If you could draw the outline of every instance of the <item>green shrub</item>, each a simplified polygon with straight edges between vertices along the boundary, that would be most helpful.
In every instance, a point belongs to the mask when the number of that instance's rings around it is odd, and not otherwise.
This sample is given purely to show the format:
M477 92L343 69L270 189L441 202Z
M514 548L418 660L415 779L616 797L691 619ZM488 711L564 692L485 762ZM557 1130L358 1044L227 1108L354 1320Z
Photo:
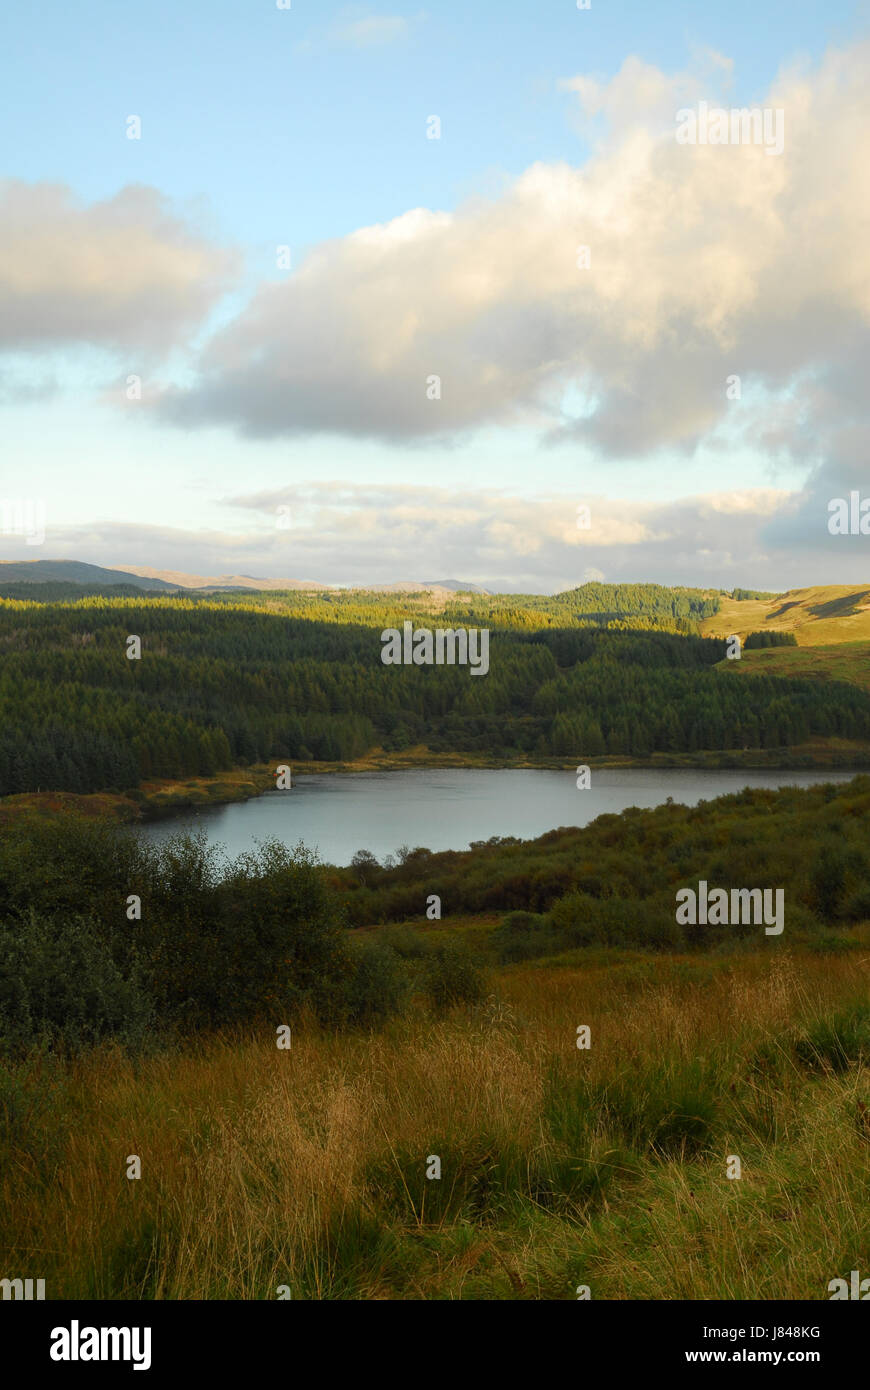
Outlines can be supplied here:
M280 1002L292 1014L306 1001L319 1013L328 1013L332 991L348 976L349 966L339 916L313 856L299 845L293 851L272 838L225 866L201 834L183 835L162 843L149 866L151 901L143 917L143 943L149 954L150 979L161 1010L195 1028L246 1020Z
M192 1029L243 1022L279 1007L290 1016L306 1001L322 1014L351 970L343 942L343 926L323 874L310 853L269 840L230 863L200 834L180 834L153 846L112 823L68 814L50 821L31 818L17 822L0 839L0 922L5 922L5 1024L8 1038L30 1035L44 1016L50 1037L68 1036L69 1043L119 1032L114 1020L125 983L136 979L136 992L149 999L160 1023ZM125 913L130 894L141 898L142 919L130 922ZM44 943L36 928L22 926L32 910L55 945ZM85 902L88 906L88 926L70 927ZM29 992L42 974L47 982L36 1003ZM52 972L51 953L65 964ZM15 968L25 972L16 984Z
M0 927L0 1050L10 1055L40 1045L73 1053L109 1037L134 1045L141 1045L154 1017L152 1006L136 975L124 979L91 918L46 919L32 912Z
M566 944L565 934L555 928L547 915L521 911L517 911L509 914L491 934L490 940L500 963L511 964L555 954L564 949Z
M451 943L437 948L426 957L423 964L422 979L423 990L430 1004L436 1012L443 1013L458 1004L476 1004L483 998L485 990L485 977L479 962L459 943Z
M369 943L353 942L349 951L349 973L330 995L323 1008L324 1022L372 1028L380 1027L390 1018L402 1012L406 1006L410 991L410 981L407 969L400 955L388 945L379 942Z
M612 946L644 946L658 949L679 947L683 942L683 933L675 919L675 909L653 900L620 898L595 898L583 893L572 893L559 900L551 909L549 916L554 927L562 933L566 948L600 944Z
M809 903L824 921L833 922L852 913L845 911L845 904L860 894L855 905L855 917L863 916L862 904L866 904L867 860L858 847L845 845L836 841L822 845L816 854L809 871Z

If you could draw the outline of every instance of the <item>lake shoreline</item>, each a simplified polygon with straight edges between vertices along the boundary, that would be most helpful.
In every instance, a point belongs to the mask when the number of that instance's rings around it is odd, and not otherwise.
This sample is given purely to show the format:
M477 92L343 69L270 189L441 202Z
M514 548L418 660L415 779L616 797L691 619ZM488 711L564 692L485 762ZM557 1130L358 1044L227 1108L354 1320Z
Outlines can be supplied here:
M797 769L592 767L589 778L578 778L574 764L566 768L407 768L293 776L292 790L268 789L264 794L236 804L188 806L139 823L135 831L153 844L161 844L177 834L201 833L229 859L254 851L257 845L273 839L291 850L302 845L323 863L345 868L361 850L384 863L406 846L426 848L429 852L464 851L471 846L505 840L530 841L565 827L580 829L607 815L616 823L623 812L643 812L669 803L690 807L756 792L766 795L790 786L797 788L855 783L856 769Z
M849 740L820 740L788 750L736 750L687 753L660 753L644 758L613 755L590 757L501 758L483 754L440 754L421 746L398 753L377 752L349 761L290 763L292 777L399 772L403 771L496 770L570 771L583 762L592 769L714 771L738 770L774 772L851 771L856 775L870 769L870 746ZM150 780L134 791L84 794L51 791L19 794L0 799L0 824L17 815L35 811L47 815L73 810L89 816L110 815L122 822L151 822L207 807L216 807L249 801L274 788L276 764L257 764L208 777Z

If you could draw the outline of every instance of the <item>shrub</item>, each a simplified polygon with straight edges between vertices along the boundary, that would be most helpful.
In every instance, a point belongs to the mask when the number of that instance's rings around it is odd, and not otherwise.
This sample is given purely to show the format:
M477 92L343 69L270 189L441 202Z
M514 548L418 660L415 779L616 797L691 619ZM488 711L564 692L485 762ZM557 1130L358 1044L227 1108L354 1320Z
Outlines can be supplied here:
M516 911L509 914L492 933L490 939L500 964L516 963L555 954L564 949L566 942L564 933L556 929L547 915Z
M124 979L92 920L86 918L46 919L33 912L0 927L0 1050L8 1054L20 1053L38 1044L72 1053L112 1036L131 1045L140 1045L153 1019L153 1009L136 976Z
M551 909L550 918L554 926L563 933L566 948L598 944L617 946L646 946L654 948L672 948L683 943L683 934L675 919L675 910L654 900L619 898L594 898L582 893L572 893L562 898Z
M156 855L153 914L159 926L149 942L155 992L169 1013L196 1027L249 1019L279 1001L292 1014L306 1001L319 1013L328 1012L330 995L350 971L342 936L342 924L313 856L299 845L292 851L276 840L267 840L221 870L202 836L187 835L164 843Z
M867 875L867 860L858 848L836 842L823 845L816 855L809 872L809 898L811 906L826 922L833 922L844 916L862 916L867 897L863 882ZM853 900L849 912L845 912L844 905L849 899Z
M390 1018L402 1012L406 1005L410 990L410 981L401 956L389 946L382 943L353 942L349 952L349 973L322 1005L323 1022L373 1028L381 1026Z
M112 1019L122 981L137 980L136 988L151 1000L158 1020L191 1028L246 1021L279 1006L290 1015L306 1001L321 1013L350 971L342 935L342 924L322 871L309 853L269 840L228 865L201 833L176 835L154 847L110 823L71 815L48 821L17 822L0 840L0 920L7 920L6 959L11 963L23 950L32 964L16 986L11 964L6 971L6 1014L10 1033L28 1032L27 1016L38 1017L24 983L44 971L49 981L39 998L51 1001L50 1032L69 1026L69 1037L97 1037L116 1030ZM50 946L22 924L32 909L57 946ZM126 898L133 893L142 899L142 919L131 925L125 915ZM69 926L85 900L89 907L88 928ZM86 980L92 992L89 1015L79 996ZM68 964L51 974L50 952Z
M423 990L435 1012L444 1013L457 1004L476 1004L483 998L485 990L485 978L479 963L467 950L457 943L450 943L433 950L424 961L422 976Z

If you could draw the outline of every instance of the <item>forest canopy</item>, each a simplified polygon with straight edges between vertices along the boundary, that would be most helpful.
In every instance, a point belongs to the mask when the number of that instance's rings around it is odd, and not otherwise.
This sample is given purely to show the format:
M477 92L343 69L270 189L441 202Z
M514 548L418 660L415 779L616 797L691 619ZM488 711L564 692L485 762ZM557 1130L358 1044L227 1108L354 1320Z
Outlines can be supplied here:
M843 683L749 675L734 682L715 669L727 654L725 639L699 637L696 624L715 610L720 599L703 591L636 585L589 584L556 596L459 594L440 604L433 596L335 591L152 596L93 593L49 600L0 598L0 795L40 790L87 792L134 789L145 779L202 776L266 761L350 761L378 747L388 752L424 745L434 752L535 757L647 756L704 750L787 749L818 736L870 741L870 694ZM434 625L490 629L490 673L476 682L460 667L383 666L380 632L424 617ZM142 659L127 659L127 638L141 638Z

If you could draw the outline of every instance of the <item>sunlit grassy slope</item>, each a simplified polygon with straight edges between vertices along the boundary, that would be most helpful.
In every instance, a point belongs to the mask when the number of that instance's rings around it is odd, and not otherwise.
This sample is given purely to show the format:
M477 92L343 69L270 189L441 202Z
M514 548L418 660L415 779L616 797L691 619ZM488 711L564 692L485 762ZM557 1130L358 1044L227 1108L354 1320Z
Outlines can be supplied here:
M774 599L738 601L722 596L720 610L701 624L702 634L709 636L727 636L735 633L744 638L750 632L767 630L793 633L800 647L834 646L843 643L870 643L870 581L866 586L844 585L791 590Z
M792 633L799 646L744 650L741 662L724 661L721 668L742 673L845 681L870 690L870 590L869 586L824 586L790 591L772 600L735 600L722 597L720 611L702 623L701 630L707 636L739 635L743 640L751 632L772 631Z

